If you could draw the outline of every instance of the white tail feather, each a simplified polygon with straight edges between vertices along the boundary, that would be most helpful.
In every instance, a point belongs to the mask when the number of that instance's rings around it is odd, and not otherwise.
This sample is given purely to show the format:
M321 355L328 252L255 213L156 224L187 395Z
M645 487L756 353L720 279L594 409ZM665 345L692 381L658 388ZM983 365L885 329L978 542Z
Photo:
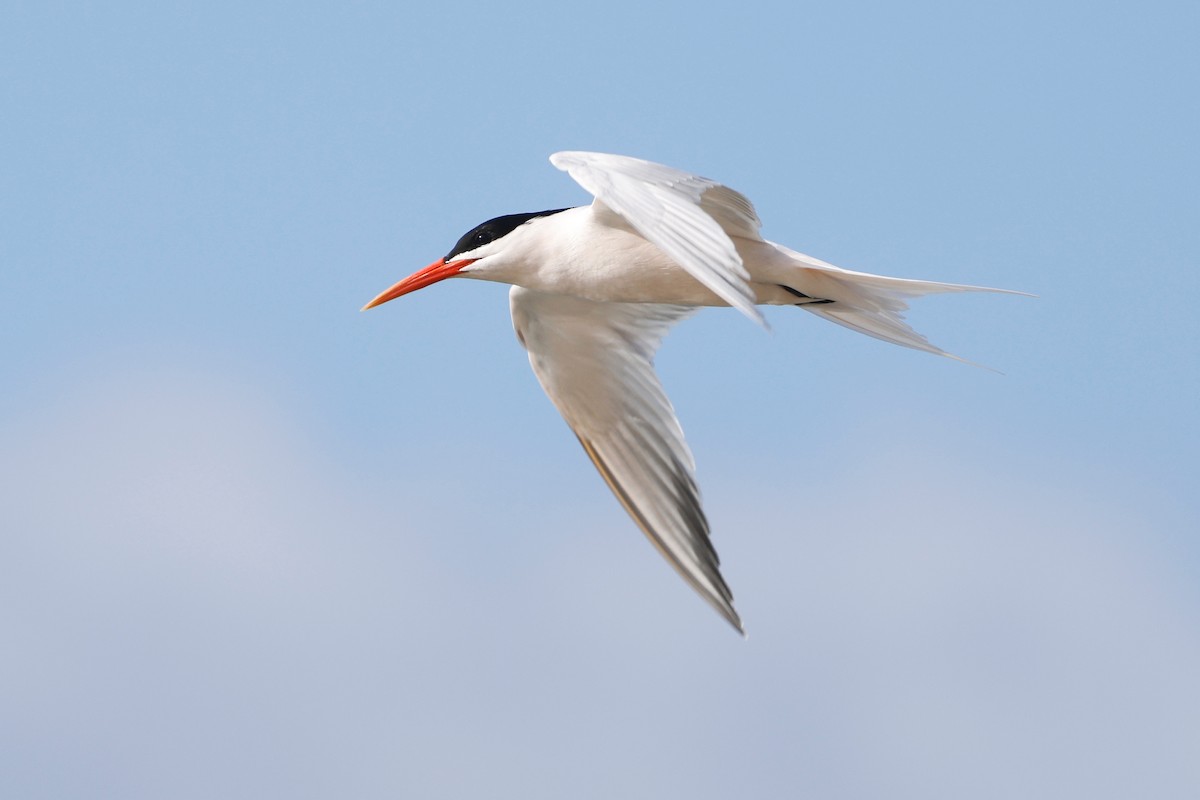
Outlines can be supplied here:
M803 303L800 307L830 321L875 338L906 347L943 356L976 366L981 366L939 348L907 324L902 314L908 309L908 299L931 294L959 292L990 292L1024 295L1025 293L986 287L897 278L846 270L776 244L772 243L777 250L789 256L804 273L800 282L804 293L812 297L833 301L829 303Z

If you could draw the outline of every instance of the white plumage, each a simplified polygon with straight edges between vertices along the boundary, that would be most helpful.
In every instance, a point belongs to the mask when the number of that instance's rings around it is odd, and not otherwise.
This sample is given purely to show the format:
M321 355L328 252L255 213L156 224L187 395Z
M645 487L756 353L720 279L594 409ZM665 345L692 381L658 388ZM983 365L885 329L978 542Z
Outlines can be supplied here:
M732 306L760 324L766 324L757 305L796 305L831 321L896 344L954 358L913 330L902 318L907 299L930 293L1006 290L894 278L844 270L761 238L759 217L747 197L709 179L631 157L584 152L560 152L549 159L595 196L591 206L495 218L465 234L449 255L392 286L369 303L366 309L451 276L509 282L513 324L537 377L626 511L679 574L739 631L743 628L713 549L694 476L694 462L672 408L653 369L653 355L670 326L701 306Z

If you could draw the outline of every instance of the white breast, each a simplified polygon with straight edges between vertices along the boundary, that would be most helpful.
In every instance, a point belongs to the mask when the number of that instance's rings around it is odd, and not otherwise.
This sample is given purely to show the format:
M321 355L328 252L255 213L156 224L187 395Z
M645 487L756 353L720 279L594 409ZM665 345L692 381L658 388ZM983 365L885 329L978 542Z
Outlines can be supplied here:
M726 302L702 284L656 246L645 239L620 217L598 205L572 209L535 220L509 242L502 267L492 267L486 277L543 292L569 295L602 302L641 302L706 306L728 306ZM760 241L735 240L748 268L774 255L774 249ZM765 286L755 286L760 295L758 302L775 302L774 293Z

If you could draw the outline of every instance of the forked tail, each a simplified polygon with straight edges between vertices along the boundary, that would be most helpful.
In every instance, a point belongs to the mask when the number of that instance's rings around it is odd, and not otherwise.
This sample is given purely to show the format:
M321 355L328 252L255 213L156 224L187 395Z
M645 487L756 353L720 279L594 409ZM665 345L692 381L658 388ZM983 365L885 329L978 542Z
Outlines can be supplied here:
M1030 296L1025 293L1002 289L889 277L843 269L779 245L771 243L781 252L790 257L803 272L801 283L803 293L812 299L797 303L806 310L830 321L881 340L973 364L938 347L908 325L902 316L908 307L907 300L929 294L967 292L992 292Z

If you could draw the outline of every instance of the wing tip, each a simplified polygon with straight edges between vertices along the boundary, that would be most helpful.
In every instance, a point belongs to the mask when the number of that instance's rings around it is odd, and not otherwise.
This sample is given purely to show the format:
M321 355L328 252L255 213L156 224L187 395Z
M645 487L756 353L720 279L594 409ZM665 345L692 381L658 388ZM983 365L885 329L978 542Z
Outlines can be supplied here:
M698 572L689 570L678 554L671 551L616 478L597 448L590 439L575 431L577 439L603 479L622 506L652 545L676 572L692 589L745 638L748 638L740 616L732 605L732 594L720 573L714 551L710 574L704 574L702 562L697 562ZM711 542L705 534L704 540L711 549Z
M757 324L769 332L773 330L765 316L756 305L752 304L748 306L738 306L737 309L753 322Z
M723 617L730 623L741 636L744 641L748 640L749 636L745 628L739 615L730 606L729 613L722 613Z
M573 164L570 162L578 162L582 156L588 155L584 151L565 150L552 153L549 157L549 162L556 168L563 171L568 171Z

